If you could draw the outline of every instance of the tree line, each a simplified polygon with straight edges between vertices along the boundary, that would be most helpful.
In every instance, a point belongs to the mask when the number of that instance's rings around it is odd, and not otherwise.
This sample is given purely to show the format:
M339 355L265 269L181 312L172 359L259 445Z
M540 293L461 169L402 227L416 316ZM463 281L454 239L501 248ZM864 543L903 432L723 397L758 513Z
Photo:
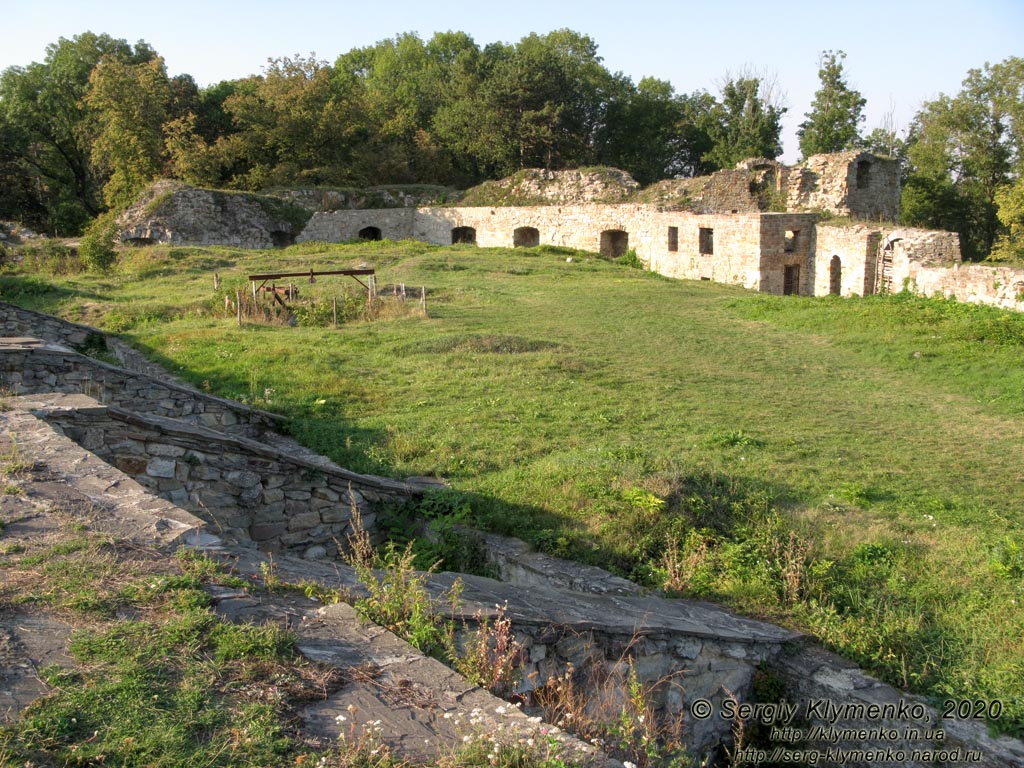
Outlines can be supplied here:
M270 60L261 74L199 88L190 75L168 76L164 61L152 47L89 32L49 45L44 60L0 73L0 218L16 218L53 234L76 234L104 211L124 209L156 177L176 178L198 186L247 190L294 186L430 183L463 188L528 167L560 168L607 164L629 171L640 183L709 173L749 157L777 158L781 153L782 97L772 79L749 72L724 77L719 93L677 93L671 83L647 76L637 83L604 67L595 42L587 36L567 29L481 47L463 32L439 32L426 41L411 32L342 54L332 64L300 55ZM819 89L799 133L803 155L861 147L900 157L906 164L909 222L966 231L974 255L1020 229L1020 221L1003 222L1005 211L1024 211L1024 192L1014 186L1021 159L1019 128L1021 61L1016 58L968 76L980 81L975 91L925 105L905 138L883 128L862 137L864 99L846 83L842 51L822 53ZM972 99L990 97L1015 104L992 124L966 122ZM965 159L965 142L955 131L971 133L973 152L1000 151L998 160Z

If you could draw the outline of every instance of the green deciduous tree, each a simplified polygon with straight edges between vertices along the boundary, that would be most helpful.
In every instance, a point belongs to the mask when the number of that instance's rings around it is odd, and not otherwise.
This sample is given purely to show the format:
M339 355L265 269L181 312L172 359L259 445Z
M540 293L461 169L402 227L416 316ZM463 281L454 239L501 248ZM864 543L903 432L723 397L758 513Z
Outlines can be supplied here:
M92 145L92 162L106 180L103 190L105 202L111 208L125 208L132 204L146 186L161 175L166 161L163 127L171 113L173 90L167 75L163 59L158 57L139 64L126 63L108 54L92 70L86 103L94 110L99 131Z
M815 154L837 152L854 148L860 144L860 125L864 120L863 111L866 101L859 92L848 87L842 64L847 55L841 51L823 51L819 63L820 86L815 95L811 107L797 131L801 153L805 158Z
M699 93L689 96L676 94L670 82L645 77L635 88L628 80L614 99L609 102L606 124L601 139L601 162L627 170L641 185L667 178L698 175L714 169L702 159L713 148L708 131L709 117L715 101L707 93Z
M156 53L142 40L133 47L126 41L87 32L69 39L64 38L47 47L44 62L6 69L0 76L0 104L9 152L15 159L7 162L7 172L18 177L18 186L31 192L35 209L45 211L46 226L50 231L68 233L79 231L86 221L103 209L99 186L91 160L92 142L97 132L94 115L85 100L92 70L104 55L128 64L139 64L153 59Z
M721 101L715 104L710 113L708 131L713 143L712 149L704 155L704 160L717 168L730 168L743 159L754 157L775 158L782 153L781 139L781 117L788 110L780 104L780 98L772 81L761 77L748 75L728 78L721 90Z
M361 103L350 104L351 94L337 92L332 82L331 69L313 56L270 60L263 75L236 82L232 94L223 99L224 109L234 122L235 132L218 138L211 150L232 186L249 189L295 184L343 183L352 181L350 162L364 113Z
M1012 203L1013 195L1005 190L1015 184L1024 169L1024 59L1013 57L1001 63L969 72L955 98L943 95L925 105L915 118L909 133L907 154L911 167L903 194L901 219L907 224L959 231L964 258L977 259L989 255L1006 226L999 217L1000 198Z

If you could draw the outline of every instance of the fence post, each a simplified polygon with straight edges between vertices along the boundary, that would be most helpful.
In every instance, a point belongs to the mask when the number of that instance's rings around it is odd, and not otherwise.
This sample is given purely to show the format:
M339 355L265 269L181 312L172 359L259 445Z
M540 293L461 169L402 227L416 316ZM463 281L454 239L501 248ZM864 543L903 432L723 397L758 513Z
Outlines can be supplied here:
M337 317L337 299L336 295L333 299L333 325L334 329L337 329L338 320Z
M242 311L241 294L240 290L236 292L237 316L238 327L242 327Z

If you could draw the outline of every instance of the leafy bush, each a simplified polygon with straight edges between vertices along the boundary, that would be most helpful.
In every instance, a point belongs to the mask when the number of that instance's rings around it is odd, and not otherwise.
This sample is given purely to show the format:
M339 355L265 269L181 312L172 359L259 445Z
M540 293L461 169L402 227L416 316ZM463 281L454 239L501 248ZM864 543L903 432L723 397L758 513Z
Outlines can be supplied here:
M97 218L88 228L82 238L79 248L79 252L87 267L92 271L104 272L110 269L116 261L115 241L116 237L116 230L115 217L111 212Z
M623 266L643 270L647 268L637 255L635 248L629 248L624 255L616 259L615 262Z

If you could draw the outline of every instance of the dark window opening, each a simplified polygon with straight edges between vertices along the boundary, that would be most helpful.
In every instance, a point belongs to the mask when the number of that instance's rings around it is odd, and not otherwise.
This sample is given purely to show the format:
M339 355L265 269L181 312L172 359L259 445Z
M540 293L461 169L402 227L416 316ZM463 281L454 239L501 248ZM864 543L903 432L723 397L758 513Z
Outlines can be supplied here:
M476 245L476 232L475 228L466 226L452 228L451 234L452 244L463 244Z
M785 233L784 247L784 251L789 252L794 252L797 248L799 230L790 230Z
M358 231L358 236L361 240L374 241L380 241L383 239L382 235L382 231L379 227L369 226Z
M601 232L600 238L600 254L604 257L612 259L619 258L626 255L629 246L628 241L628 232L620 230L608 230Z
M672 252L678 251L678 227L670 226L668 229L668 250Z
M870 182L871 168L871 161L862 160L857 163L856 170L856 189L863 189L869 186Z
M834 255L830 260L829 273L830 282L829 293L832 295L840 295L841 291L842 270L841 261L838 255Z
M712 228L699 228L699 252L703 255L710 255L714 253L714 233Z
M514 230L513 237L513 247L537 247L540 243L540 239L539 230L532 227L519 227Z
M799 295L800 265L785 265L784 270L783 295Z

